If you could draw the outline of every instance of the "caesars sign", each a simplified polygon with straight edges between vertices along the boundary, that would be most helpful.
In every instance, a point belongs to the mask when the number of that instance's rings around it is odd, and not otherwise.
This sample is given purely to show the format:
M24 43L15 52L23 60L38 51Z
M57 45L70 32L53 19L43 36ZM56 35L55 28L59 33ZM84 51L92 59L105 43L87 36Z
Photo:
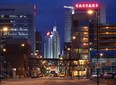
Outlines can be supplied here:
M82 10L85 9L83 10L88 9L98 9L99 5L100 4L94 3L80 3L75 5L75 9L80 10Z

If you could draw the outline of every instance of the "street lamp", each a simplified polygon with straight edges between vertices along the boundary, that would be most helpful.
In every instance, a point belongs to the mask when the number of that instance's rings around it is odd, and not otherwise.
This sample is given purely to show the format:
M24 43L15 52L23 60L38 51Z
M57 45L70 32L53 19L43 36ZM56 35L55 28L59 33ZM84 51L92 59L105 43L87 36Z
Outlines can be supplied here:
M6 49L4 47L3 52L6 52Z
M72 75L71 70L71 48L67 47L68 57L69 61L68 66L69 66L68 70L68 74L71 79L72 77L71 73Z
M100 53L100 62L101 72L102 74L102 59L103 53Z
M21 44L22 47L26 46L24 45L26 44Z
M3 27L2 31L4 32L8 32L8 27Z
M25 48L24 50L25 44L23 43L22 42L19 46L19 52L20 54L24 54L24 52ZM22 73L22 69L21 64L18 69L19 74L19 78L21 78ZM24 71L26 71L26 63L24 59Z
M96 33L96 46L97 44L96 51L97 61L96 62L98 63L99 59L99 44L98 46L99 42L98 44L99 38L98 34L99 36L99 31L98 24L99 26L99 21L98 17L99 17L98 13L98 9L94 11L92 10L88 10L87 13L91 15L92 14L95 12L96 24L96 30L97 28ZM99 65L98 67L99 63L98 65L97 63L97 85L99 85L99 75L98 77L99 74L98 69Z
M74 35L72 38L73 40L77 38L75 37Z
M92 14L95 12L92 10L88 10L87 13L91 15Z

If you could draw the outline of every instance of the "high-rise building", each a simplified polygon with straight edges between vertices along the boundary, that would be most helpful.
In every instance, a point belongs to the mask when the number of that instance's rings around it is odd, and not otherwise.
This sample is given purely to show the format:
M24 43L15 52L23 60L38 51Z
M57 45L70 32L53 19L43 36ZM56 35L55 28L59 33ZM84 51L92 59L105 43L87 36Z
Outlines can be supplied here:
M30 51L31 53L31 46L29 41L28 43L28 40L23 38L21 39L22 38L18 39L20 38L16 39L8 38L6 40L6 45L5 49L7 50L4 50L3 54L5 63L4 62L2 66L3 66L5 70L2 70L2 74L8 73L6 74L10 76L11 76L11 73L13 78L21 78L21 76L26 77L28 76L25 74L29 73L29 69L28 62L29 64L29 59L31 56ZM15 71L15 74L12 73L14 73Z
M36 48L37 58L42 58L42 37L40 32L36 31L36 47L35 45Z
M25 38L29 40L31 44L32 51L34 54L35 50L35 20L36 10L36 6L32 4L0 4L0 29L5 28L3 27L7 27L8 28L8 32L6 32L2 35L9 37L16 38Z
M51 59L55 58L59 58L60 52L60 38L58 34L57 28L55 25L53 28L53 31L47 33L47 35L44 40L44 58L51 58Z
M71 34L72 20L72 15L75 14L71 12L74 10L75 13L82 13L82 10L81 12L78 8L76 11L76 8L72 6L70 6L69 7L69 11L67 12L65 12L64 18L65 16L64 27L64 42L71 42ZM101 4L99 11L100 16L99 17L99 22L102 23L106 23L106 6L102 5ZM70 7L74 8L72 10ZM87 13L85 12L87 11L83 12L84 13ZM67 5L67 7L68 7L68 6Z
M65 12L65 17L64 30L64 42L71 42L71 27L72 23L71 25L72 21L71 18L72 20L72 15L70 11L69 12Z
M87 65L90 58L89 52L90 50L89 51L90 45L90 43L93 43L94 45L96 36L95 33L96 35L96 22L98 21L100 23L106 23L106 20L105 7L101 5L101 6L98 10L98 4L85 4L81 3L83 4L78 4L74 7L75 9L75 13L69 16L71 16L71 30L69 30L71 34L70 33L71 37L71 44L70 57L74 59L77 59L77 65L79 65L79 66L78 70L77 67L74 67L74 71L75 75L73 76L86 76L84 75L88 76L89 68L84 67ZM90 9L90 8L94 10L94 14L92 15L87 14L87 10ZM99 17L98 19L97 21L97 17ZM93 8L90 7L94 6L93 7ZM68 22L67 23L68 25Z
M93 46L91 46L90 50L91 62L92 73L94 74L96 73L96 69L95 66L97 58L96 57L96 50L95 50L97 46L96 45L100 46L98 47L99 51L98 50L99 54L98 59L101 64L99 65L101 65L100 68L101 66L100 72L104 72L102 73L109 72L116 72L116 56L115 58L116 54L116 24L101 24L103 25L99 25L99 30L98 34L99 34L98 40L99 40L97 44L96 42L92 45L92 42L91 45ZM95 47L95 49L92 49L92 47ZM96 38L93 40L96 41Z
M106 51L111 50L115 50L116 52L116 24L102 24L101 26L100 24L99 31L99 49L102 50L108 50Z

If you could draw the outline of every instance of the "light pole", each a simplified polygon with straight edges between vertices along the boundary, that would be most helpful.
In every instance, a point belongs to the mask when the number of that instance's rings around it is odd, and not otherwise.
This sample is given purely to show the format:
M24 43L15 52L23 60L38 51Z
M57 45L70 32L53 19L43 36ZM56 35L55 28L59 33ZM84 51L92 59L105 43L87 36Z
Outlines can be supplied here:
M102 59L103 53L100 53L100 61L101 73L101 75L103 71L102 66Z
M95 11L95 16L96 20L95 24L96 32L96 55L97 59L96 62L98 63L97 66L97 85L99 85L99 69L98 71L99 65L98 67L99 63L98 64L99 60L99 21L98 16L99 18L98 12L99 14L98 9L94 11L92 10L88 10L87 13L89 14L93 14Z
M2 68L2 61L3 51L5 51L5 49L3 49L3 46L4 42L3 44L4 33L7 32L8 32L8 27L2 27L4 28L0 29L0 82L1 84L2 71L1 72Z
M24 50L25 44L23 43L21 44L20 45L20 53L23 54L24 54ZM19 78L21 78L22 72L22 67L20 65L19 70ZM26 71L26 63L24 58L24 71Z
M71 78L72 78L71 71L71 48L67 48L68 55L69 63L69 69L68 73L70 77Z

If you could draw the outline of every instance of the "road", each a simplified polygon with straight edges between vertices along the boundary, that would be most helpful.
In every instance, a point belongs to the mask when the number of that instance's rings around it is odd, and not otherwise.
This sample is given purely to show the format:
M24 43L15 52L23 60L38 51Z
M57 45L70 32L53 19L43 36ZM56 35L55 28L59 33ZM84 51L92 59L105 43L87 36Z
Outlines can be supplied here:
M97 84L87 79L79 79L81 80L75 79L61 78L52 78L48 77L50 78L35 78L21 79L16 79L12 80L14 79L8 80L1 81L3 82L0 84L1 85L95 85ZM104 84L99 84L102 85L106 85Z

